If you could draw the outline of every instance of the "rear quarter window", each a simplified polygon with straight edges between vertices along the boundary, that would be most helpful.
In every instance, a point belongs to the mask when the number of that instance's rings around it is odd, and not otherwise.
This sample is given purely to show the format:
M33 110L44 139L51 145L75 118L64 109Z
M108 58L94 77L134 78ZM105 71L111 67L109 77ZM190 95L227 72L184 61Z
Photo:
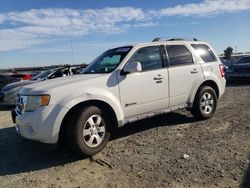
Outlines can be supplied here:
M193 47L196 52L202 59L205 63L213 62L217 61L217 59L215 55L211 49L210 48L210 47L204 44L192 44L191 46Z

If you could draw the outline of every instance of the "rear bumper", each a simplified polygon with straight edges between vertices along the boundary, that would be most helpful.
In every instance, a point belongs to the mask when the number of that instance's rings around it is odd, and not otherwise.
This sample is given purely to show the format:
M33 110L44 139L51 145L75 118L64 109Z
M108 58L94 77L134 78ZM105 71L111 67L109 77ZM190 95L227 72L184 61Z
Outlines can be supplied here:
M226 73L225 76L226 79L250 79L250 73Z
M16 99L17 95L18 94L14 93L10 95L4 95L3 97L3 101L1 102L5 105L9 105L14 106L16 105Z
M22 87L16 87L10 90L3 91L3 89L0 93L0 102L4 103L6 105L16 105L17 94L18 92L21 88Z
M0 109L6 111L10 111L15 109L15 105L11 105L1 102L0 103Z
M226 80L223 76L223 78L221 78L219 84L218 82L219 89L218 87L219 91L219 95L218 98L219 98L224 94L226 86Z

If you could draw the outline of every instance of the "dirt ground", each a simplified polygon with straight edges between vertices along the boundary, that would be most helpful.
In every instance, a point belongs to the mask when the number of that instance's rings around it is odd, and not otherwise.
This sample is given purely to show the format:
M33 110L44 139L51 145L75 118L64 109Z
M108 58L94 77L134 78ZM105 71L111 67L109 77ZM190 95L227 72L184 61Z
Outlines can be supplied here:
M104 150L92 158L81 158L64 149L54 149L25 141L17 135L11 121L10 111L0 111L0 188L27 187L83 187L200 187L250 187L250 84L228 86L224 95L219 101L217 112L213 118L205 121L196 121L189 113L183 110L134 123L126 126L116 131Z

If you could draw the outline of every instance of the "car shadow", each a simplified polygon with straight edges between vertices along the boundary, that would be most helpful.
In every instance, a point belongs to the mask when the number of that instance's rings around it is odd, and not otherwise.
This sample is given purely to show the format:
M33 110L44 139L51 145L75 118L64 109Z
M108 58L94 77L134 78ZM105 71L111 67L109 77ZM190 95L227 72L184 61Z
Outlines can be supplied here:
M41 144L29 141L21 138L16 132L15 127L9 127L7 128L0 129L0 175L8 175L39 170L57 166L61 165L82 159L82 157L75 155L69 151L65 149L55 149L46 145Z
M177 113L173 112L168 114L160 115L155 117L142 120L134 123L128 124L122 127L115 130L112 135L111 140L114 140L141 132L147 130L158 127L169 126L179 125L187 123L197 122L199 120L197 120L191 116L184 115L180 113Z
M86 159L88 157L83 157L75 154L71 151L67 149L61 147L56 149L54 148L44 147L44 145L22 139L16 132L14 127L9 127L0 129L0 175L8 175L21 173L40 170L65 164L79 160ZM114 140L146 130L148 130L157 127L165 126L180 125L186 123L190 123L196 121L194 118L184 115L176 113L171 113L159 116L127 125L114 131L114 133L111 140Z

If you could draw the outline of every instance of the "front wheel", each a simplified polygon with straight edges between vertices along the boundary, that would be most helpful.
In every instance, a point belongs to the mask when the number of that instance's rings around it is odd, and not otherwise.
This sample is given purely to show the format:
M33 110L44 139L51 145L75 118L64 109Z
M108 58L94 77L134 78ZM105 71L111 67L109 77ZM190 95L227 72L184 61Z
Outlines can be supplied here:
M208 86L202 86L198 91L195 98L193 105L192 109L191 107L191 112L194 117L201 120L207 119L213 116L217 107L217 96L213 88L212 88Z
M92 156L99 152L104 148L108 141L110 137L110 122L108 117L105 112L99 108L95 106L89 106L81 109L78 114L74 117L72 117L72 121L70 122L74 122L72 126L67 126L67 138L69 143L78 153L89 156Z

